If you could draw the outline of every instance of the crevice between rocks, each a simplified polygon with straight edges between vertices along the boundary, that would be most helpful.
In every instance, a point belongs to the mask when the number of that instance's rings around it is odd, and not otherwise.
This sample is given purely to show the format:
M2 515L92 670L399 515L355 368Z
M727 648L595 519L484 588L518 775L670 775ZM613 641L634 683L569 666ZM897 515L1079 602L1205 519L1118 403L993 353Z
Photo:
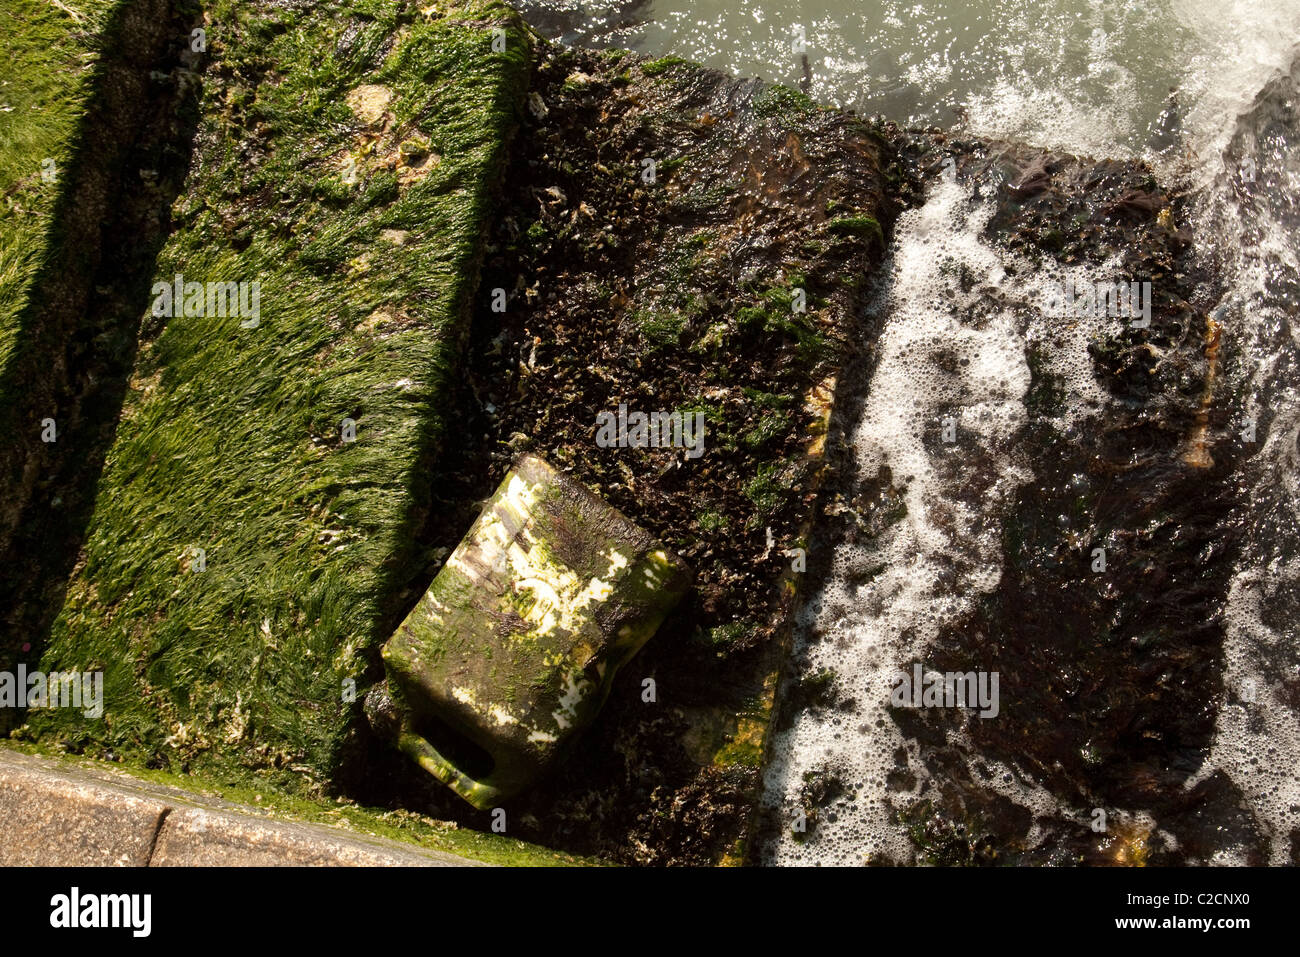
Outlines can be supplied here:
M151 837L149 846L145 861L145 866L153 866L153 861L157 847L159 838L168 818L173 810L170 806L162 808Z

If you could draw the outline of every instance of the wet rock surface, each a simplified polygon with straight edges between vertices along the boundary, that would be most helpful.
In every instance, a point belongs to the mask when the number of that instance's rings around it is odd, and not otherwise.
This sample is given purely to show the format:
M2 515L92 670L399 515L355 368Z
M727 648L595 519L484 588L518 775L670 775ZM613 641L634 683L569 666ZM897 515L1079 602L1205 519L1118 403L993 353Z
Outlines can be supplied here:
M608 47L622 48L630 46L628 39L652 18L652 0L559 0L523 0L516 6L532 27L543 35L566 45L591 48Z
M1261 862L1258 834L1240 808L1241 794L1220 775L1195 779L1212 745L1216 710L1224 700L1222 610L1236 546L1228 482L1240 452L1217 367L1220 329L1209 313L1220 294L1214 275L1194 255L1185 229L1195 197L1165 192L1142 164L1092 160L1013 145L901 132L897 141L916 196L947 178L993 208L982 235L1013 278L993 284L983 276L958 277L956 287L970 294L960 321L975 328L1000 314L1033 313L1042 303L1019 295L1016 269L1151 282L1150 326L1104 319L1087 344L1088 365L1104 394L1097 408L1065 415L1068 384L1052 372L1073 345L1068 336L1025 339L1030 378L1023 421L996 441L964 440L959 425L951 446L930 446L937 482L953 496L953 509L980 508L999 534L1000 578L967 612L942 621L922 663L927 672L1000 674L1000 708L991 721L968 709L892 707L888 718L910 745L895 752L884 798L890 818L910 836L908 855L867 855L870 863L1183 863L1209 860L1224 842L1246 846L1249 861ZM911 477L857 475L846 435L858 413L851 400L842 407L834 460L841 463L816 555L828 556L836 546L869 544L905 517L900 491ZM801 809L808 824L795 840L835 839L827 820L868 800L860 770L830 766L805 774L803 788L765 816L765 837L772 842ZM806 661L795 658L782 720L836 704L824 691L809 701ZM990 507L1007 468L1031 470L1002 514ZM988 555L949 555L953 589ZM883 729L854 723L850 701L844 735L879 735ZM811 566L812 575L832 574L825 558ZM862 369L856 389L867 392L871 373ZM1078 321L1062 316L1061 330Z
M471 346L462 461L425 537L431 548L449 549L518 452L532 450L592 489L678 553L694 569L694 591L617 681L600 720L557 775L506 807L528 836L556 846L638 863L708 863L741 856L756 793L767 712L792 608L791 559L782 553L803 543L819 472L819 431L836 374L869 343L858 322L869 277L881 256L891 211L886 178L891 151L872 129L852 116L816 109L798 93L662 60L543 47L483 277ZM602 448L596 444L598 415L628 411L701 414L706 427L702 454L678 447ZM377 771L368 750L357 785L376 800L409 801L461 819L475 820L402 770ZM492 311L494 290L505 292L505 312ZM644 679L654 678L654 701L643 700Z

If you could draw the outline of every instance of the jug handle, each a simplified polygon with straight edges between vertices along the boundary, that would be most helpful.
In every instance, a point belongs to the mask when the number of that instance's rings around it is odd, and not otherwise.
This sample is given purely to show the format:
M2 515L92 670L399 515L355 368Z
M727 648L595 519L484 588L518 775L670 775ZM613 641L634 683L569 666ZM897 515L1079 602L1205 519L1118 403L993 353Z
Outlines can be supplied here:
M489 810L495 807L503 796L501 789L485 782L469 777L445 757L424 738L412 731L403 730L398 741L399 748L418 763L421 767L479 810Z

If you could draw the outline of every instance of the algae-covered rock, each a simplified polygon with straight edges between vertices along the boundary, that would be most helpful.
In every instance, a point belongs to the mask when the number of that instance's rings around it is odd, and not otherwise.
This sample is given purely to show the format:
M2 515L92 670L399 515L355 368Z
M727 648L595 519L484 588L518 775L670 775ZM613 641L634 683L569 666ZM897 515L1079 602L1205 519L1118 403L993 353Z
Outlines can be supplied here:
M552 764L568 742L594 718L610 689L616 671L640 649L688 589L685 565L626 517L534 455L519 459L426 593L383 650L387 669L408 710L400 735L400 747L469 802L483 809L523 788Z

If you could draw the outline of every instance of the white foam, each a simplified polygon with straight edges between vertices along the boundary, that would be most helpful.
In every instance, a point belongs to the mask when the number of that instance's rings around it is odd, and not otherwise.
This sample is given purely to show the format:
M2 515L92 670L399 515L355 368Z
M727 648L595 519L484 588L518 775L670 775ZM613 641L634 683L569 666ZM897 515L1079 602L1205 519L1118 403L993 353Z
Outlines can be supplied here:
M842 695L855 701L851 711L803 712L776 748L766 778L768 804L792 821L805 773L829 766L854 789L854 795L835 804L835 821L822 820L806 844L788 833L769 850L773 862L861 863L865 857L910 861L913 850L903 829L894 823L886 783L899 749L909 754L908 768L918 775L912 798L927 789L916 742L905 739L886 710L897 675L922 662L941 628L970 614L982 596L997 588L1002 572L1001 517L1032 473L1019 454L1016 435L1027 419L1024 401L1032 380L1025 349L1030 337L1063 339L1055 371L1067 380L1066 419L1085 415L1102 400L1087 358L1088 320L1066 323L1041 311L1048 285L1066 274L1034 274L1028 265L992 248L981 236L994 208L958 183L939 182L924 205L903 215L897 225L888 283L880 304L887 319L878 344L879 358L853 438L859 479L870 482L887 467L907 514L868 545L841 545L834 554L832 574L801 616L799 646L812 671L832 669ZM1023 804L1045 812L1054 801L1042 788L1008 788ZM943 419L957 419L957 441L942 442ZM864 584L853 584L867 569L878 569Z
M1187 783L1191 786L1213 770L1225 771L1238 786L1269 843L1270 864L1287 864L1290 856L1290 832L1300 825L1300 718L1284 699L1272 665L1295 640L1266 625L1262 613L1270 589L1283 580L1295 582L1300 575L1300 560L1261 569L1242 568L1233 579L1229 598L1226 630L1224 682L1231 700L1222 701L1217 715L1215 737L1209 759L1200 773Z
M1171 0L1171 14L1195 38L1186 58L1179 84L1180 94L1188 109L1184 120L1186 152L1201 183L1208 183L1220 170L1219 158L1233 131L1235 118L1249 106L1259 91L1278 71L1288 69L1296 43L1300 40L1300 5L1293 0Z
M1277 314L1286 307L1265 291L1260 273L1264 267L1251 254L1246 256L1226 312L1236 320L1227 331L1243 345L1247 415L1272 414L1271 427L1259 427L1260 450L1237 478L1241 500L1236 521L1242 526L1242 553L1235 567L1225 607L1224 696L1219 703L1212 749L1204 767L1188 782L1189 788L1216 770L1225 772L1238 787L1267 842L1270 863L1281 864L1290 861L1290 833L1300 827L1300 717L1284 697L1282 682L1300 680L1297 626L1300 561L1294 558L1296 528L1300 526L1300 463L1296 462L1300 411L1294 384L1297 367L1296 342L1284 316ZM1219 862L1244 863L1244 848L1222 850L1216 857ZM1271 269L1295 270L1280 257L1271 257Z

